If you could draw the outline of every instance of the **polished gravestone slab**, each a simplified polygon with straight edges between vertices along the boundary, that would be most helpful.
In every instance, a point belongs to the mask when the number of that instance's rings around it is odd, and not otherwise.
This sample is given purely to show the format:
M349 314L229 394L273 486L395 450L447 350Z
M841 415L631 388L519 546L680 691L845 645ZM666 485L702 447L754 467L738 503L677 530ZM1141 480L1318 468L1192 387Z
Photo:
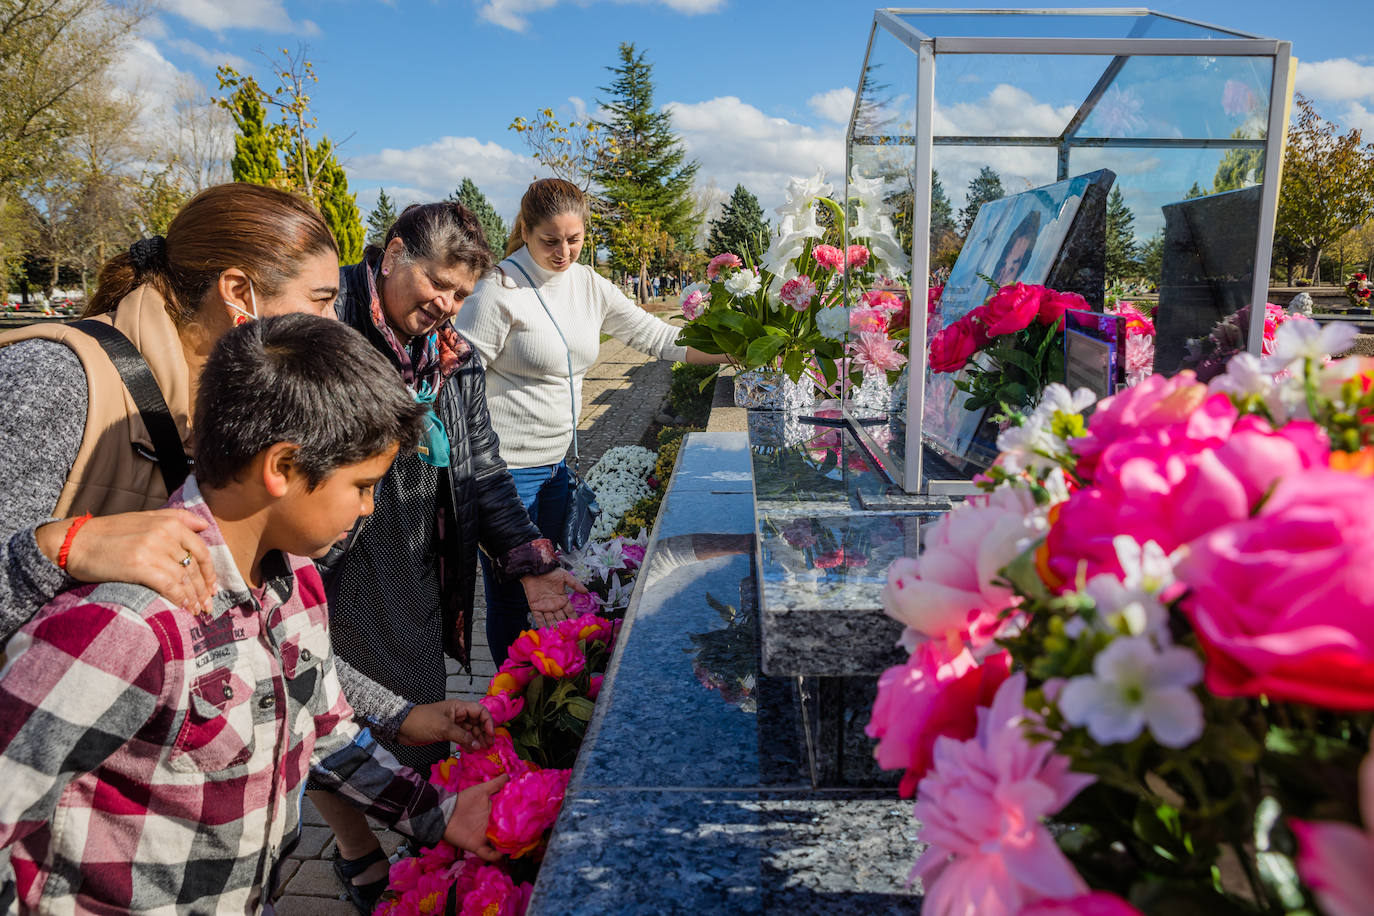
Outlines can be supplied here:
M920 900L905 880L915 853L909 802L896 798L897 774L878 771L863 733L876 684L873 678L829 679L767 676L760 668L752 457L743 433L693 433L686 438L580 757L529 908L531 914L912 912Z

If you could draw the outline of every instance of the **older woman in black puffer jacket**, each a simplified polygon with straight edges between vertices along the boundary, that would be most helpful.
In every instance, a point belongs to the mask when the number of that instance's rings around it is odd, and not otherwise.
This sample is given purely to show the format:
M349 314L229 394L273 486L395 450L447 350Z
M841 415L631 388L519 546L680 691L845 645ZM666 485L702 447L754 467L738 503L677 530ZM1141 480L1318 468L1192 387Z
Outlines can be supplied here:
M361 263L341 268L337 315L389 357L418 399L434 405L428 433L416 455L399 457L377 489L375 511L324 564L330 600L332 637L345 693L361 717L375 724L379 737L393 736L406 716L437 715L446 690L445 652L468 668L478 549L484 549L505 579L522 582L538 627L572 616L566 590L586 590L557 564L554 547L531 522L502 459L489 422L481 357L448 323L493 261L475 216L459 203L411 205L388 231L383 247L369 247ZM355 906L367 913L386 885L386 861L364 818L326 793L312 792L311 797L339 839L335 868ZM387 744L402 762L422 772L450 754L446 742L414 747ZM469 724L478 731L491 724L474 718ZM448 722L435 722L436 738ZM423 731L410 721L407 734Z

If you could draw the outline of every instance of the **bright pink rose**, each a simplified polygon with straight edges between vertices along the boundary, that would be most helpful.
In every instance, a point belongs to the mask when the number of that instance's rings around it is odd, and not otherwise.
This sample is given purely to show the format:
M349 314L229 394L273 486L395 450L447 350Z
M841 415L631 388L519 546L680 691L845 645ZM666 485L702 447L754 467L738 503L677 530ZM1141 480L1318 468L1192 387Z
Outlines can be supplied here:
M1022 909L1017 916L1142 916L1138 910L1122 899L1109 893L1097 891L1063 900L1046 900Z
M1374 752L1366 755L1359 769L1359 807L1364 829L1344 822L1312 822L1290 819L1289 824L1298 841L1299 851L1295 863L1300 877L1311 888L1323 913L1329 916L1363 916L1368 913L1370 901L1374 899Z
M890 567L881 597L885 613L926 637L939 641L953 634L985 643L1001 625L999 613L1018 604L1020 600L1007 586L994 582L1000 570L1018 556L1024 540L1034 536L1034 498L1026 489L1003 487L988 496L973 497L940 518L929 530L919 559L897 558Z
M817 293L817 288L815 284L809 277L802 276L787 280L780 289L779 296L782 301L795 311L801 312L806 311Z
M964 367L968 360L978 349L978 333L967 315L938 332L931 341L929 347L929 364L932 371L939 373L956 372Z
M681 309L685 318L690 321L695 320L704 312L709 302L709 295L704 290L694 290L682 299Z
M994 654L980 666L966 648L950 659L944 645L926 643L918 647L906 664L887 669L879 678L877 696L865 734L880 740L873 754L883 770L905 769L899 790L902 797L911 797L929 768L936 739L942 735L964 741L975 734L977 707L989 706L995 691L1009 675L1010 655L1005 651Z
M946 736L936 739L933 766L920 783L913 815L922 826L918 839L927 845L911 874L922 881L925 893L921 909L924 916L1016 916L1025 906L1047 899L1069 899L1087 893L1089 889L1057 845L1043 820L1057 813L1094 780L1093 776L1070 772L1070 758L1055 754L1052 741L1031 742L1022 725L1035 715L1025 707L1025 673L1017 673L1001 683L989 708L979 710L975 736L963 742Z
M1343 710L1374 710L1374 582L1368 572L1374 565L1374 480L1324 469L1281 478L1255 518L1243 517L1194 543L1175 572L1190 588L1182 604L1198 634L1207 661L1206 687L1220 696L1265 696Z
M1046 291L1042 287L1017 283L1000 288L981 308L982 319L989 337L1013 334L1028 327L1039 315L1041 301Z
M548 769L531 771L512 778L491 799L491 812L486 833L495 849L518 859L536 849L542 842L545 832L553 826L563 801L571 770Z
M711 259L707 267L707 278L712 281L716 280L723 269L743 267L743 262L737 255L729 253L723 253Z
M1150 376L1139 384L1098 402L1088 426L1087 436L1073 439L1070 446L1080 458L1080 477L1085 472L1090 480L1098 457L1113 442L1155 430L1184 426L1208 397L1207 387L1197 381L1189 370L1172 377ZM1189 438L1198 438L1215 427L1222 437L1230 430L1224 423L1198 427Z
M846 251L846 262L849 267L857 268L861 268L867 264L870 258L870 253L868 248L860 244L849 245Z
M1046 289L1041 299L1037 317L1040 324L1048 326L1057 324L1057 329L1063 329L1063 314L1069 310L1086 312L1092 309L1085 298L1076 293L1068 292L1060 292Z
M497 694L484 697L478 701L491 713L494 724L502 725L517 717L524 708L525 702L524 697L515 697L508 693L502 692Z
M477 871L472 889L463 897L459 916L520 916L522 895L504 870L494 865L486 865ZM442 900L440 908L434 912L442 912Z
M812 250L812 256L818 264L825 268L842 272L844 268L844 254L839 248L829 245L816 245Z
M573 678L585 668L586 661L584 653L576 641L560 640L549 641L532 655L531 660L537 670L545 676L556 678Z

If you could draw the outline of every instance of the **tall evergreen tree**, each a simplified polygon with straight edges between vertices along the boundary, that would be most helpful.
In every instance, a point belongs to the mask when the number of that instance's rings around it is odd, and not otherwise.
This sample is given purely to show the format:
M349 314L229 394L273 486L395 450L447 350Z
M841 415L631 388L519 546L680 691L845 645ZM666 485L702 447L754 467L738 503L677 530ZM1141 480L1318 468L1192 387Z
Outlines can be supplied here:
M1205 196L1207 196L1208 192L1202 189L1199 183L1195 181L1185 195L1185 199L1193 199Z
M691 188L700 163L688 160L679 138L673 133L670 115L654 107L652 67L632 43L620 44L618 65L606 68L615 76L610 85L600 89L611 97L601 104L607 114L605 122L596 122L605 133L606 148L614 152L603 157L592 174L601 191L611 231L622 220L642 223L651 218L679 249L690 249L697 225ZM614 266L624 270L639 269L644 280L643 261L614 243L615 232L607 232ZM620 237L634 237L640 233L622 233Z
M366 244L380 247L384 242L386 234L398 216L393 203L383 188L380 192L375 206L367 218L367 229Z
M1126 203L1119 187L1115 187L1109 196L1106 213L1105 238L1105 261L1106 275L1109 281L1133 275L1139 268L1133 223L1134 215Z
M459 202L472 211L479 221L488 244L494 254L499 258L504 251L509 234L508 227L484 194L471 179L464 177L461 181L458 189L449 196L449 200Z
M977 177L970 180L966 197L967 201L965 206L960 212L960 235L966 238L973 225L978 212L983 204L1004 197L1005 193L1000 177L991 167L984 166Z
M1140 246L1139 257L1141 272L1146 279L1157 283L1161 280L1164 243L1164 231L1160 229Z
M315 173L314 196L315 203L334 235L339 249L340 263L352 264L362 260L364 242L364 229L355 194L349 192L346 174L334 154L332 143L324 137L311 151L317 162Z
M260 88L252 76L243 78L223 104L231 113L237 128L234 157L231 161L231 173L234 181L277 186L281 180L280 143L275 126L266 124L266 111Z
M711 255L728 252L737 254L757 264L769 244L769 227L757 198L738 183L729 200L724 204L718 217L711 222L706 252Z

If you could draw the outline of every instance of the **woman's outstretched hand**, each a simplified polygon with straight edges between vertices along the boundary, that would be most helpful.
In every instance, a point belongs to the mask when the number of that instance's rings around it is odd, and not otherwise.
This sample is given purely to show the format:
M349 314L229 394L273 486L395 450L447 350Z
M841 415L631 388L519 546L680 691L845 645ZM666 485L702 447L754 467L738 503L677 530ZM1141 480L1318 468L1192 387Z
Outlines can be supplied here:
M84 523L71 540L66 567L67 574L84 583L125 582L146 586L177 606L190 610L208 612L217 583L210 552L199 534L209 522L183 509L161 509L94 517ZM40 526L35 533L39 549L56 564L64 540L75 519L67 519Z
M558 568L546 574L525 576L521 581L531 613L531 622L537 628L552 625L564 620L572 619L576 615L569 601L568 590L579 593L587 593L586 587L566 569Z

